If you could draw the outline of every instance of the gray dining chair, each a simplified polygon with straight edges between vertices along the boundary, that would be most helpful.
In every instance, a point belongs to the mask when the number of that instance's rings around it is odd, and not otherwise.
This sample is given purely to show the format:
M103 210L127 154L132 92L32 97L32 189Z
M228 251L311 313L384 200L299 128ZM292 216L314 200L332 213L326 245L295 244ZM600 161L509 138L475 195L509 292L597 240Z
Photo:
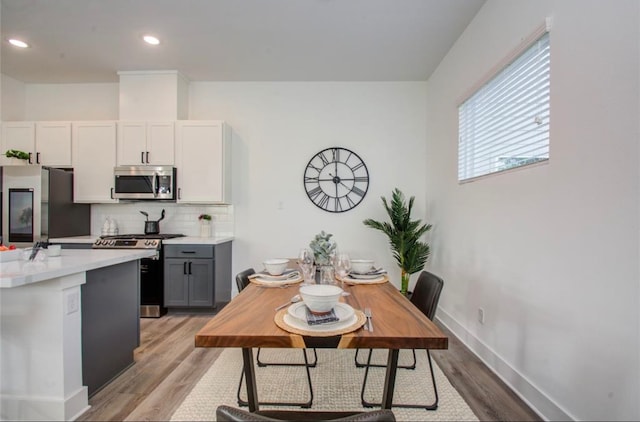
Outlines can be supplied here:
M444 284L443 279L427 271L422 271L417 281L412 295L410 300L428 319L433 320ZM433 404L391 404L394 407L423 408L427 410L436 410L438 406L438 393L429 349L425 348L435 397ZM371 364L372 349L369 350L366 364L360 365L365 367L365 371L361 393L361 401L364 407L381 406L381 403L372 403L365 400L364 396L369 370L373 367L386 367L386 365ZM415 369L416 365L416 350L412 348L413 360L413 364L405 366L398 366L398 368L409 369Z
M345 412L309 411L258 411L254 413L224 405L219 405L216 410L216 420L224 422L250 422L273 421L284 421L288 420L303 421L329 421L372 422L395 421L395 416L391 410L380 410L361 412L354 412L344 417Z
M307 356L306 349L302 349L304 361L303 363L289 363L271 362L267 363L260 361L260 348L258 348L256 362L259 367L274 366L305 366L307 379L309 387L309 400L304 402L260 402L261 405L282 406L299 406L303 408L307 408L311 407L313 400L313 390L310 372L310 368L315 367L317 363L317 352L313 348L314 356L314 361L310 363ZM249 285L250 281L249 276L255 274L255 270L251 268L244 270L236 275L236 284L239 292ZM238 405L243 406L248 406L248 402L241 397L241 393L244 376L244 369L242 370L237 392L237 397Z

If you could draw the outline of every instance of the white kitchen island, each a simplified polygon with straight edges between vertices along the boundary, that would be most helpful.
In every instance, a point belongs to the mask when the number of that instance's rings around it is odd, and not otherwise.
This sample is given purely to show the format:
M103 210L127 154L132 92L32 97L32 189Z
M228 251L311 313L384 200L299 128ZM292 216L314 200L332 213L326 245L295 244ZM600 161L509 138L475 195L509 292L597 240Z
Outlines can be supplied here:
M0 263L0 420L73 420L88 409L88 388L83 383L83 331L92 327L83 327L83 285L90 279L96 279L90 283L108 285L100 292L108 292L109 270L114 267L122 285L127 285L128 292L138 293L139 276L137 271L139 259L155 255L155 250L73 250L63 249L60 257L50 257L44 261L27 262L22 260ZM127 307L131 319L135 319L135 309L139 306L138 297L124 298L130 303ZM116 306L112 312L117 313L124 311ZM130 324L138 324L137 319Z

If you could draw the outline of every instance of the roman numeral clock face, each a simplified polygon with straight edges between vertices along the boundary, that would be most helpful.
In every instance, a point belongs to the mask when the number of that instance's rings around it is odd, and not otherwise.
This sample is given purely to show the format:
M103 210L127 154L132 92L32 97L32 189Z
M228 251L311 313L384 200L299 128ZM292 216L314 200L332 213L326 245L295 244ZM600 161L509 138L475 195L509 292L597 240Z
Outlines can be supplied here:
M347 211L358 205L366 195L369 183L369 175L366 165L357 154L345 148L335 147L320 151L308 162L304 175L304 186L309 199L317 206L326 211L338 213Z

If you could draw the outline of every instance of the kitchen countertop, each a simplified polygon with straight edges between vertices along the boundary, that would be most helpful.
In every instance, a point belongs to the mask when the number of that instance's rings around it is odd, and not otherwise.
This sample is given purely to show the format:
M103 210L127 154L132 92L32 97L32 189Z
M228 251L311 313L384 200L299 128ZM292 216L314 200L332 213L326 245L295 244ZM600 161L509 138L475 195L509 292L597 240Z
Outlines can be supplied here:
M85 243L92 244L101 236L97 235L87 235L85 236L79 236L59 238L50 238L48 243Z
M163 244L167 245L174 244L209 244L214 245L228 242L234 240L233 236L198 237L198 236L188 236L184 237L163 240ZM85 236L80 236L60 238L50 238L48 242L52 243L64 244L67 243L81 243L92 244L101 236L97 235L89 235Z
M235 238L232 236L225 236L205 237L189 236L184 237L176 238L164 240L161 242L165 245L180 244L206 244L215 245L224 243L232 241Z
M131 261L155 255L156 250L132 249L112 249L108 250L88 249L62 249L60 257L48 257L43 261L35 260L31 262L20 260L0 263L0 288L12 288L78 273Z

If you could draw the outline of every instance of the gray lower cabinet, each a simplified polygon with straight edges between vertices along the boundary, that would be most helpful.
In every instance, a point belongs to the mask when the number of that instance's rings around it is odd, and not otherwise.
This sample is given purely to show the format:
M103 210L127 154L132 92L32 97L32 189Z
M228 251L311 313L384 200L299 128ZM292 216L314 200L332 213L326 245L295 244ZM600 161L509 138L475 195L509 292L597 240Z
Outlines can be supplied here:
M196 307L200 306L211 307L214 303L214 259L191 259L187 260L180 258L165 258L164 262L165 268L165 306L169 307L176 306L184 307L185 306Z
M194 308L205 307L213 307L215 303L215 286L216 280L215 273L216 261L214 245L167 245L164 252L165 302L165 307L190 307Z

